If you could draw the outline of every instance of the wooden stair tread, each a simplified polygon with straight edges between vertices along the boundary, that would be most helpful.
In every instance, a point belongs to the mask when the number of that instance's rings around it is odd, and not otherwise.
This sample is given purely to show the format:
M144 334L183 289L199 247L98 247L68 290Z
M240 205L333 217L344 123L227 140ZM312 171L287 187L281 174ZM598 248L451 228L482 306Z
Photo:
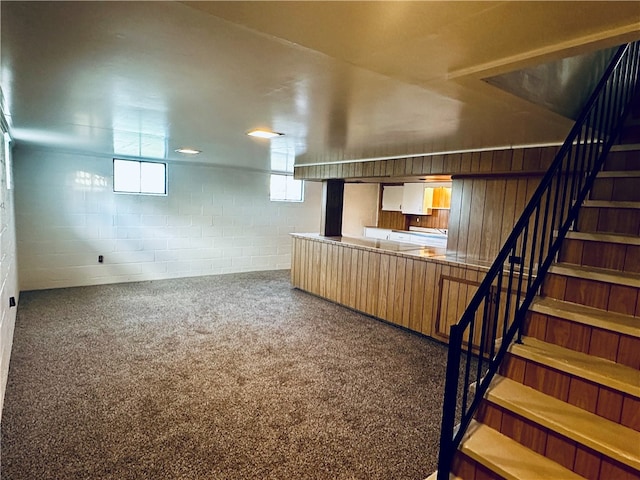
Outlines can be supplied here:
M579 377L610 388L635 396L640 398L640 371L605 359L569 349L545 342L532 337L523 337L523 344L512 344L508 350L515 355Z
M574 303L555 299L548 297L536 297L531 306L530 310L541 314L550 315L575 322L631 336L636 338L640 338L640 319L632 316L603 310Z
M640 144L616 144L611 147L610 151L613 152L629 151L640 150Z
M590 241L613 243L627 245L640 245L640 237L621 234L609 233L597 233L573 231L568 231L565 238L577 240Z
M612 171L603 170L598 173L597 178L623 178L636 177L640 177L640 170L610 170Z
M519 443L489 427L476 421L472 421L462 442L460 448L462 452L504 478L508 480L538 480L543 479L584 480L582 477L569 470L557 463L525 447Z
M496 376L492 382L487 393L487 399L491 402L590 448L635 469L640 469L640 433L627 427L601 417L551 396L507 378Z
M437 475L438 471L437 470L434 472L428 477L424 480L437 480ZM460 477L453 475L455 474L450 473L449 476L449 480L465 480Z
M583 207L588 207L611 208L619 208L640 209L640 202L622 201L591 200L585 200L583 203Z
M579 278L632 287L640 288L640 274L629 272L624 272L587 266L581 266L562 263L558 263L551 266L548 271L550 273Z

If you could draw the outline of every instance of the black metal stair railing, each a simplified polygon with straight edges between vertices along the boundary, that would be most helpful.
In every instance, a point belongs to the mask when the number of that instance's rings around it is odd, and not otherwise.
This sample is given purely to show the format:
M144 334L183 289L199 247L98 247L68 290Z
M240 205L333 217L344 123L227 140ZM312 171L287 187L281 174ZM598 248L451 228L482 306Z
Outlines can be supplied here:
M521 339L521 331L525 315L559 249L563 238L576 221L579 208L586 197L620 129L634 94L637 90L640 50L640 41L619 47L605 73L521 216L458 323L450 328L449 346L438 464L438 480L448 480L453 457L510 344ZM474 392L469 392L473 384Z

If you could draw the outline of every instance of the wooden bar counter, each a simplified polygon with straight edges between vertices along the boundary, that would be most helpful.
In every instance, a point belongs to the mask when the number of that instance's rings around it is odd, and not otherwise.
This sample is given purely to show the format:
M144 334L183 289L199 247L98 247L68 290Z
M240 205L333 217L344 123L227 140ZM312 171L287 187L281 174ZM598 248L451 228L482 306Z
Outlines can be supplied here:
M340 237L326 237L316 234L292 234L293 244L291 279L294 287L383 320L444 341L448 340L449 326L457 322L487 270L487 265L466 263L464 259L449 255L444 248L419 246L405 243L364 238Z

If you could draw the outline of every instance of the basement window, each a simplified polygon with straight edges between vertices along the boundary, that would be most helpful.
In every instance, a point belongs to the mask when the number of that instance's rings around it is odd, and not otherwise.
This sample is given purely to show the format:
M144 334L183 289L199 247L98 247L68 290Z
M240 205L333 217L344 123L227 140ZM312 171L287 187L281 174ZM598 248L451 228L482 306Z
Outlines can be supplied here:
M280 174L272 173L270 176L270 201L303 202L303 181L301 180L294 179L292 174Z
M158 195L167 195L167 169L165 163L114 159L113 164L114 192L119 193Z
M277 147L272 145L270 155L271 170L270 179L270 201L300 202L304 202L304 182L293 178L295 155L295 149L286 147Z

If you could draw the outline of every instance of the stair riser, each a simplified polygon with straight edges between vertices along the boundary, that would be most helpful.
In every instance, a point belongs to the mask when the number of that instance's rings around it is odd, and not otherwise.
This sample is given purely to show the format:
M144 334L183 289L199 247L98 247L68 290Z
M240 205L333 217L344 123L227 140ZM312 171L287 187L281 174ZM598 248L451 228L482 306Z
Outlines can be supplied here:
M638 186L640 179L636 178L597 178L590 193L589 198L592 200L615 201L640 201L640 189Z
M542 341L616 362L640 370L640 339L626 335L575 322L558 317L529 311L525 324L524 331L526 336L534 337Z
M634 144L640 142L640 126L634 125L628 125L630 126L625 126L620 134L619 141L620 144Z
M630 245L586 240L572 239L565 239L562 244L560 256L560 261L576 265L589 266L610 269L627 272L640 273L640 245Z
M607 419L640 432L640 418L637 414L640 409L640 399L631 395L589 381L568 373L559 371L528 359L508 354L500 369L499 374L518 382Z
M580 304L613 312L640 317L640 289L638 288L579 278L549 273L545 279L543 286L543 295L556 299Z
M595 480L617 478L628 479L637 478L638 472L579 443L565 437L547 428L508 410L487 400L484 400L476 415L477 420L491 427L537 453L554 461L589 480Z
M578 226L578 230L583 232L600 233L612 233L636 236L640 236L640 209L618 208L582 207L579 214Z
M488 469L483 465L458 450L454 456L451 471L455 476L461 479L490 480L500 480L504 477L502 477Z
M640 170L640 151L611 151L608 155L604 165L603 170L608 171L633 171Z

